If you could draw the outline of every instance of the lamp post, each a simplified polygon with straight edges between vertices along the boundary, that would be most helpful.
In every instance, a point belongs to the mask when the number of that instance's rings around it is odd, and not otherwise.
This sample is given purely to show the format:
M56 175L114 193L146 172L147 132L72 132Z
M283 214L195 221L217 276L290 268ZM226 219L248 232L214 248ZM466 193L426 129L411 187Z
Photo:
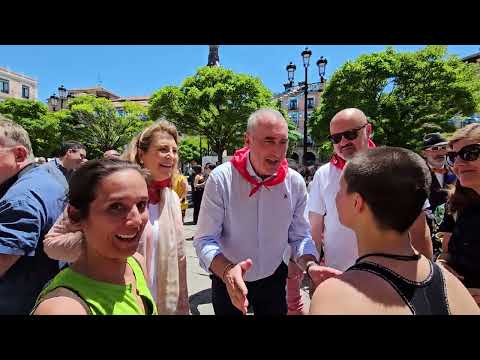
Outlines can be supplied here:
M307 47L301 54L303 62L304 70L305 81L303 83L299 82L299 85L303 86L304 100L304 116L303 157L303 165L306 165L306 161L308 132L308 85L308 69L312 52ZM292 87L294 82L294 75L296 67L291 61L286 68L288 76L288 83L284 85L286 90ZM327 61L322 55L316 63L318 67L319 72L320 82L323 83Z
M49 99L52 109L53 112L57 111L56 106L57 108L58 103L58 99L60 99L56 96L55 92L52 96L51 95Z
M49 99L52 109L52 111L57 111L57 106L60 101L60 105L59 110L63 110L66 106L65 106L70 99L74 97L71 93L70 94L69 92L67 96L67 89L62 85L58 88L59 97L54 93Z

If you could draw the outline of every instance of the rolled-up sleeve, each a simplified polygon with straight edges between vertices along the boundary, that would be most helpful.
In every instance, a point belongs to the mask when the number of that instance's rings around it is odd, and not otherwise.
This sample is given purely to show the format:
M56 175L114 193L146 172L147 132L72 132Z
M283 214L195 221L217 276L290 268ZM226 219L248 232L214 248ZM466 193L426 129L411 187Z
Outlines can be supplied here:
M292 251L293 258L296 260L303 255L313 255L318 261L319 255L314 242L311 236L311 229L309 223L304 215L308 197L304 182L299 190L293 217L293 220L289 228L289 241Z
M46 235L43 241L44 249L45 253L52 259L69 262L75 262L80 256L83 251L83 234L80 228L71 223L66 208Z
M205 271L210 272L209 268L215 256L222 252L219 244L219 240L222 233L225 214L225 209L223 199L223 189L218 185L218 181L212 172L206 184L202 200L198 222L197 230L194 239L194 245L199 261L200 265Z
M46 216L42 211L43 207L32 199L27 198L19 200L3 201L0 204L0 253L9 255L30 256L34 256L41 234L41 230L45 221Z

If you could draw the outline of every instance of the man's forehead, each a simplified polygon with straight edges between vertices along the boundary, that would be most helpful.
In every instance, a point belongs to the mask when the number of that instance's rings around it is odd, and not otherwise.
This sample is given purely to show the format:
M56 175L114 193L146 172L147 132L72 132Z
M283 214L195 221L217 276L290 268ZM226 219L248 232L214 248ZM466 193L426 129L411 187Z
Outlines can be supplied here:
M362 112L358 111L345 111L337 114L333 117L330 123L330 132L333 133L348 130L362 125L368 121L365 116Z

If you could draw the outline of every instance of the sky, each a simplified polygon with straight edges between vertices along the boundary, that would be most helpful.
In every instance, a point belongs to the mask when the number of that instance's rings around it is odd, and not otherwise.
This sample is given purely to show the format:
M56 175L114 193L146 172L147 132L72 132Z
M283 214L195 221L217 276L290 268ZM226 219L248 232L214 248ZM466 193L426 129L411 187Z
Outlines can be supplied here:
M180 85L185 78L193 75L198 68L206 65L208 58L208 45L65 45L0 45L0 67L35 78L39 83L38 100L45 102L63 84L67 89L76 88L93 87L99 84L119 96L148 96L165 85ZM320 56L327 58L326 76L327 80L346 61L355 59L360 55L384 50L387 45L221 45L219 51L220 65L236 72L249 74L260 78L273 93L281 92L287 79L286 65L291 61L297 66L295 81L304 79L301 52L308 46L312 52L309 70L309 82L319 81L316 63ZM447 47L449 53L464 57L480 51L480 45L452 45ZM425 45L402 45L393 47L399 51L416 51Z

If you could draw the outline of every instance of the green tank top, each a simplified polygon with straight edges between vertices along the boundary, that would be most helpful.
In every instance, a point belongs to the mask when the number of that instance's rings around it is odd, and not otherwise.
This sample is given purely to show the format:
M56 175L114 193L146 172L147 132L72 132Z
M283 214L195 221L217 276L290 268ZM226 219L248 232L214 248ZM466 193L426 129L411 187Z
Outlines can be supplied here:
M35 305L33 312L45 296L52 291L61 287L69 289L75 293L87 304L91 315L144 315L139 306L133 293L131 284L125 285L118 285L94 280L74 271L70 268L66 268L57 275L40 294ZM146 315L157 315L156 306L150 291L147 286L144 274L140 265L134 257L130 257L126 260L133 272L136 280L137 292L144 301Z

